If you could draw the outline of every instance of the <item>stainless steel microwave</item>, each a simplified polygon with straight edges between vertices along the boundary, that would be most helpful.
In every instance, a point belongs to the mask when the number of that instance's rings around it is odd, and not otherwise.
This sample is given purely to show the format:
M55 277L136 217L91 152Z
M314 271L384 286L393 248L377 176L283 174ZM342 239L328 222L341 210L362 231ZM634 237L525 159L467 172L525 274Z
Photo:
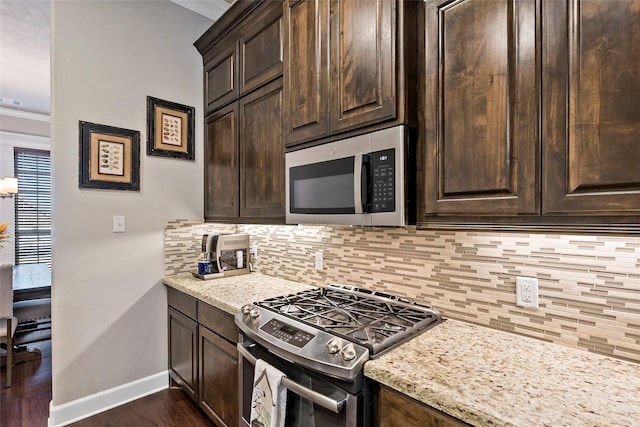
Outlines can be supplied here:
M404 226L415 222L415 161L413 133L407 126L398 126L321 145L286 153L285 157L286 171L286 223L291 224L335 224L373 226Z

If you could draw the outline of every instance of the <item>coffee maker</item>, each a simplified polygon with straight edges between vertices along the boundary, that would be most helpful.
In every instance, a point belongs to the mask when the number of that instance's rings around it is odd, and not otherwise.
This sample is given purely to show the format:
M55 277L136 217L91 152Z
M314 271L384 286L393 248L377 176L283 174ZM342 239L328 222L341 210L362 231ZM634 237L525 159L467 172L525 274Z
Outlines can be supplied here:
M201 242L201 257L198 263L198 273L193 275L202 279L209 279L226 276L226 277L250 273L250 252L249 235L245 233L238 233L236 234L203 234Z

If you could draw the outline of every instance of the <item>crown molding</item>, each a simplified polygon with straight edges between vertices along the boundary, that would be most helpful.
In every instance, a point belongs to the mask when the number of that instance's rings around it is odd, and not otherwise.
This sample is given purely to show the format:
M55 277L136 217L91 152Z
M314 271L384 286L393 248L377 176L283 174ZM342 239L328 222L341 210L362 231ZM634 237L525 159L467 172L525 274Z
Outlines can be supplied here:
M50 121L50 115L46 114L32 112L3 107L0 107L0 115L36 121L46 122L49 123Z

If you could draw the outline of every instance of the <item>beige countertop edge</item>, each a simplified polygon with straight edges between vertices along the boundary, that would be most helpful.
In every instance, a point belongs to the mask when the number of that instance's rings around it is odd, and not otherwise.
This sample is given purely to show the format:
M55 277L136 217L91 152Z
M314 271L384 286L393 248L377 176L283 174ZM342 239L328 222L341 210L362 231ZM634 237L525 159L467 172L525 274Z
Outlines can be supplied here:
M297 282L256 273L206 280L202 280L195 277L189 272L172 276L165 276L162 280L164 284L170 286L231 314L238 312L243 305L268 298L297 292L313 287L308 285Z
M447 320L404 344L365 364L365 376L465 422L479 426L617 426L634 426L640 418L640 365L538 340L453 320ZM187 274L163 277L165 284L230 313L237 313L244 304L308 289L312 286L257 273L204 281Z
M483 426L640 426L640 364L625 361L484 327L453 320L448 320L395 349L365 364L366 376L467 423Z

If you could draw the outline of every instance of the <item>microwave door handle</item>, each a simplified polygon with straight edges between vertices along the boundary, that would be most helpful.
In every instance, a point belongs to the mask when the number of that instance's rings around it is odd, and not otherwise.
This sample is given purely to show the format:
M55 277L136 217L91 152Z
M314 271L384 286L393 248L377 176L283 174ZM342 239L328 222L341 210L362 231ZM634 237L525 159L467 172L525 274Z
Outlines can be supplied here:
M354 195L354 204L355 214L363 214L362 205L362 176L363 154L356 154L354 157L354 178L353 182L354 188L353 187Z
M371 163L369 154L358 154L354 156L354 200L355 214L371 213L371 208L370 183L369 184L370 169Z
M343 400L338 401L310 389L295 382L286 377L282 377L282 385L299 396L335 413L340 413L344 407L347 400L346 396ZM240 355L250 363L255 366L257 359L252 355L248 351L241 343L237 343L237 348Z

